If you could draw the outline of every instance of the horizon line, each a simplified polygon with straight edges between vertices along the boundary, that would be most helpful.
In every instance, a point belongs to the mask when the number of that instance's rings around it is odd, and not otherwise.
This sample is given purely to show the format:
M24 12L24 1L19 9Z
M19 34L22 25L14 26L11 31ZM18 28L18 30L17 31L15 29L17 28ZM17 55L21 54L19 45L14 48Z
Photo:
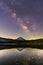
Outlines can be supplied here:
M19 37L15 38L4 37L0 37L1 38L9 39L16 40L17 38L21 38ZM26 40L32 40L43 39L43 38L39 38L33 39L35 38L31 39L25 39L24 37L20 37L22 38Z

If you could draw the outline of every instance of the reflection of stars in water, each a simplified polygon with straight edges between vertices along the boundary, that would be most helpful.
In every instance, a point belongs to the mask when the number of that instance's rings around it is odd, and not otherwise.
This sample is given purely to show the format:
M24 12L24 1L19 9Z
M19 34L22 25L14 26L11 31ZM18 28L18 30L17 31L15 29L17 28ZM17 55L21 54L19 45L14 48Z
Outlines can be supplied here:
M37 55L40 56L39 52L38 51Z
M32 60L34 58L32 55Z
M39 61L41 58L43 53L41 51L37 53Z

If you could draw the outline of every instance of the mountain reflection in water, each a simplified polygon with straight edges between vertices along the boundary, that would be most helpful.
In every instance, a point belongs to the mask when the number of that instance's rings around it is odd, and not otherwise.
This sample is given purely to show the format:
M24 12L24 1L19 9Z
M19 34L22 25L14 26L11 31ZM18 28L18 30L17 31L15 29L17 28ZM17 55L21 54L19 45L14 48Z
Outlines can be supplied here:
M43 50L38 49L26 48L25 48L21 51L17 50L19 49L13 48L15 49L10 49L0 50L0 65L43 65Z

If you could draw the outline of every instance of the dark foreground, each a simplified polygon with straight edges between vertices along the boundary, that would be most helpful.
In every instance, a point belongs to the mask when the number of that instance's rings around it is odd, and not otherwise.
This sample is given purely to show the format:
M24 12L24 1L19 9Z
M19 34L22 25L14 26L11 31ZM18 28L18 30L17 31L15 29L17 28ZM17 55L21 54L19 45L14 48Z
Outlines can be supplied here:
M0 38L0 50L3 49L16 48L20 47L25 48L34 48L43 49L43 39L30 40L26 40L20 37L21 38L15 39L17 40L13 39Z
M43 49L43 45L30 45L32 44L28 45L14 45L8 44L10 45L7 44L6 46L6 42L4 46L4 44L0 45L0 50L6 49L17 48L34 48L39 49Z

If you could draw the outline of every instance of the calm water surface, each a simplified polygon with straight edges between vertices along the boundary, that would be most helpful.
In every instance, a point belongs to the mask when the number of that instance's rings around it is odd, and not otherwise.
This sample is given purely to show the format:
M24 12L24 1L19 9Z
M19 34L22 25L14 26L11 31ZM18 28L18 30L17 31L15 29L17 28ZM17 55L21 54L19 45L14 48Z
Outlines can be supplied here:
M17 50L19 49L13 48L15 49L10 49L0 50L0 65L43 65L43 50L38 49L26 48L25 48L21 51Z

